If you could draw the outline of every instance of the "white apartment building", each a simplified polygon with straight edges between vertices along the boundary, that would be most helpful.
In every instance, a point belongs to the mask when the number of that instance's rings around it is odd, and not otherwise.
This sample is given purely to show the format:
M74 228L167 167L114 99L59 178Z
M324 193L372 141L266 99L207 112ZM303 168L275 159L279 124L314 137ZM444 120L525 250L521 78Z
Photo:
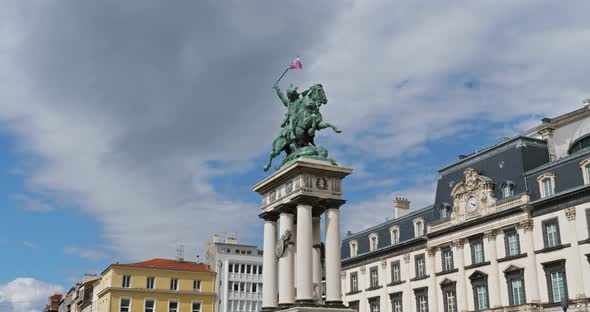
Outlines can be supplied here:
M212 242L208 244L206 257L208 265L217 273L216 280L217 303L216 308L216 312L249 312L260 311L262 304L262 251L255 246L239 244L236 238L230 236L222 237L215 235Z
M342 242L342 286L345 304L360 312L400 312L404 311L433 312L484 311L562 311L562 302L572 311L590 311L590 99L582 108L555 118L544 118L537 127L470 155L461 155L458 161L439 170L436 194L432 205L418 210L410 210L408 199L396 198L394 202L395 218L354 234L349 233Z

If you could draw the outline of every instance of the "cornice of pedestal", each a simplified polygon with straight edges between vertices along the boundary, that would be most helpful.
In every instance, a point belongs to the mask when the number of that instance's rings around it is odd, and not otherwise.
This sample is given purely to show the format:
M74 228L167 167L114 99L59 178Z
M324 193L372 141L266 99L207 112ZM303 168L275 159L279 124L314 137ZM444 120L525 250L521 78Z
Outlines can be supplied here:
M279 217L279 213L275 211L267 211L260 213L258 216L266 221L270 221L275 222L277 221Z

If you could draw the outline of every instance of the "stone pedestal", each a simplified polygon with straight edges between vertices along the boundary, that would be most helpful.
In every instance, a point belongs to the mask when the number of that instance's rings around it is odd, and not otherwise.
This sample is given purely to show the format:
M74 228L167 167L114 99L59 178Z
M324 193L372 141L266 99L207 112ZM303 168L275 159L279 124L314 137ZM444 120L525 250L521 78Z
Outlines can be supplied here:
M254 186L253 190L262 195L262 201L260 217L266 221L264 241L264 272L277 272L276 261L271 261L269 253L278 258L278 287L273 282L263 284L263 294L271 293L263 296L263 307L265 311L277 310L298 312L327 311L351 311L342 306L340 243L340 208L345 202L342 198L342 180L351 173L352 169L336 166L329 162L303 158L299 159L278 171ZM325 252L326 299L324 304L318 292L321 288L320 245L320 222L323 217L326 231ZM279 240L272 234L276 232L276 225L272 226L278 215ZM271 298L277 295L278 288L278 301ZM273 268L265 268L268 264Z

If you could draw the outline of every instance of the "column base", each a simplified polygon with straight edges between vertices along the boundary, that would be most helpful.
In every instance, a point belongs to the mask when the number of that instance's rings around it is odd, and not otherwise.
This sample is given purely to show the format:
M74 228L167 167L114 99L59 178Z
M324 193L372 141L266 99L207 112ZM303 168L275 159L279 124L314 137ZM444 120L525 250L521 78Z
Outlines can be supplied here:
M339 300L330 300L332 301L327 301L325 302L325 306L327 306L335 308L346 308L346 307L343 303L343 301Z
M279 303L278 306L277 310L284 310L295 306L295 303Z
M317 302L315 300L311 299L297 299L296 301L296 305L302 307L311 307L318 306Z
M277 307L262 307L261 310L261 312L272 312L277 310Z

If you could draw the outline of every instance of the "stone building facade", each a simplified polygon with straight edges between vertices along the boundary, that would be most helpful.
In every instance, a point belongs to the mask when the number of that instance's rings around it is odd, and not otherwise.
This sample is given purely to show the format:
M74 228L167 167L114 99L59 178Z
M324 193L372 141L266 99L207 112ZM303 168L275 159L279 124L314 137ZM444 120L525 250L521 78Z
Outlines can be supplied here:
M440 169L435 199L431 206L411 211L408 199L396 198L394 202L396 218L354 234L350 234L342 241L342 288L345 303L360 312L443 311L562 311L561 302L566 300L570 311L590 311L590 148L590 100L582 108L555 118L545 118L537 127L470 155L462 155L458 161Z

